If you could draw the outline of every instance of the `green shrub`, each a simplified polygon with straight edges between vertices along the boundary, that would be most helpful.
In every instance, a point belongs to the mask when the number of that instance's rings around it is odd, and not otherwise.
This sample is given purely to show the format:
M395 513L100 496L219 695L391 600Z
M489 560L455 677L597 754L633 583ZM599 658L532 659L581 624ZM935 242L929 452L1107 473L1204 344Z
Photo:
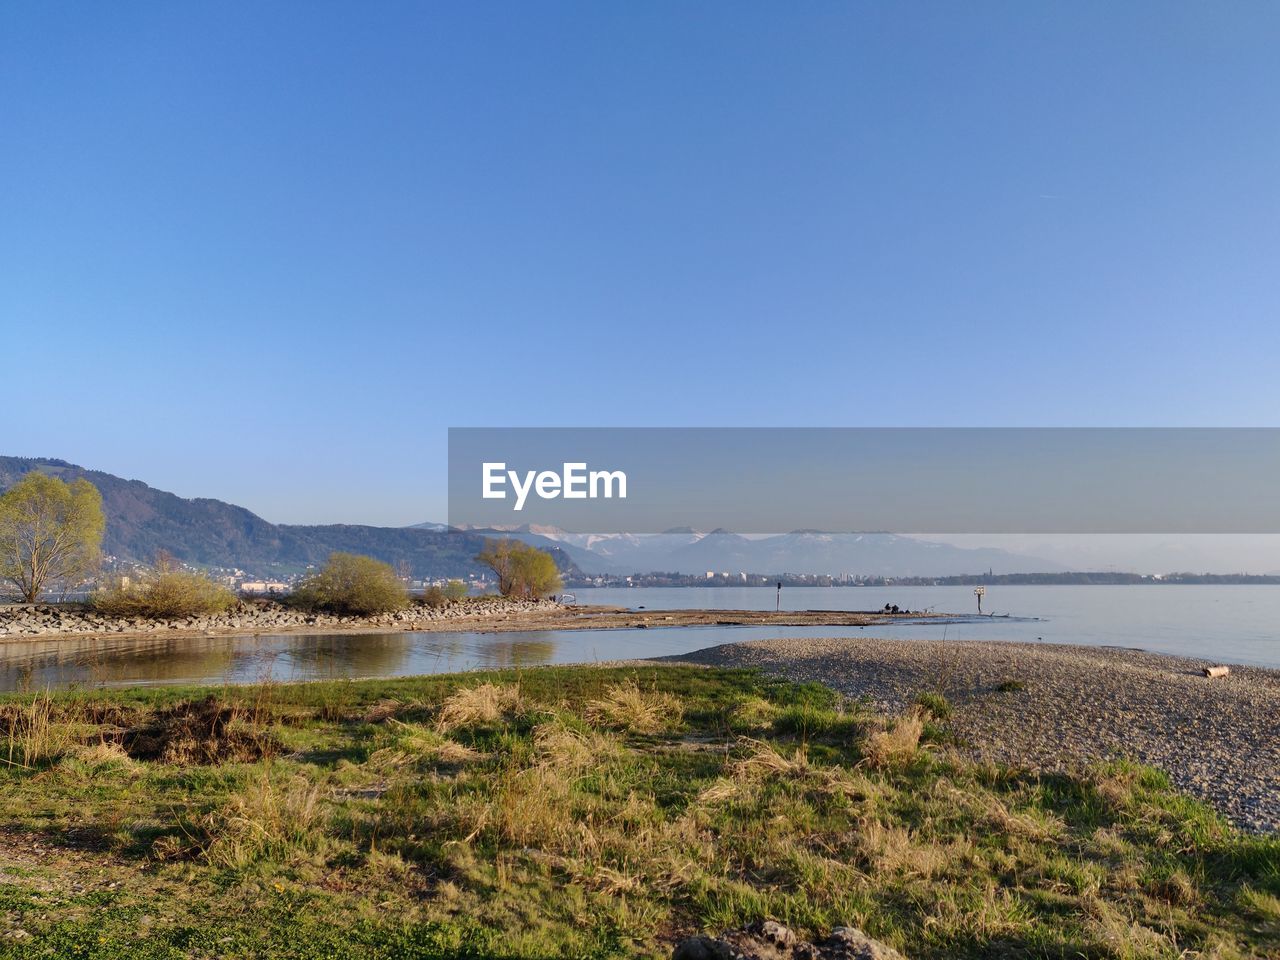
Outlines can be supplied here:
M952 706L945 696L938 692L923 692L917 695L914 702L935 718L939 720L944 720L950 718L952 711Z
M301 583L290 596L289 603L302 609L348 615L369 615L403 609L409 602L407 590L390 565L369 557L335 552L321 570Z
M423 595L422 602L427 606L433 608L440 608L461 602L468 596L469 588L464 581L454 579L448 581L445 586L432 585L426 588Z
M106 615L157 618L212 615L225 612L236 604L237 598L231 590L199 572L178 569L171 560L162 557L154 567L136 577L121 577L92 596L92 605Z

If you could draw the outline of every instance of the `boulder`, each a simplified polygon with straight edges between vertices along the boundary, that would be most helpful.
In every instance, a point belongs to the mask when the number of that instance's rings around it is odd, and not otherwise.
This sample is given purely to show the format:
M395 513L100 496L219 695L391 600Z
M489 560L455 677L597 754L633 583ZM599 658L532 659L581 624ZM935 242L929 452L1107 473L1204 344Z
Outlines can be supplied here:
M818 956L831 960L906 960L899 951L868 936L857 927L835 927L831 936L820 944Z

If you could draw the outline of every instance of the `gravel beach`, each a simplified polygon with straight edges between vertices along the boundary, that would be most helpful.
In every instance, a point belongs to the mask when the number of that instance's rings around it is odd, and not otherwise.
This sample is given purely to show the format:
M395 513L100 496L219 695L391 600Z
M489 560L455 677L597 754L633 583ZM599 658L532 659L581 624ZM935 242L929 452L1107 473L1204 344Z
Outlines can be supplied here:
M1178 786L1208 801L1238 826L1255 831L1280 830L1280 670L1233 666L1229 677L1208 680L1200 670L1211 662L1153 654L1131 649L998 642L859 639L785 639L723 645L668 659L717 666L755 667L790 679L822 682L848 695L867 698L885 708L899 711L923 691L942 691L956 708L949 725L966 748L979 757L1049 770L1112 757L1128 757L1164 770Z

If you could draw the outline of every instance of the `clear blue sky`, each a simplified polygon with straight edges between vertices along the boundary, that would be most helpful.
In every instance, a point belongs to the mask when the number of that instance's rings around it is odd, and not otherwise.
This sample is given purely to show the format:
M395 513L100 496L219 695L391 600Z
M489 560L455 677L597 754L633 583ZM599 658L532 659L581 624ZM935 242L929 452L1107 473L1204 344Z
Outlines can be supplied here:
M451 425L1276 425L1280 391L1280 5L1273 3L731 3L188 4L7 3L0 15L0 318L6 403L2 453L61 457L176 491L237 501L276 521L405 523L444 516L445 429Z

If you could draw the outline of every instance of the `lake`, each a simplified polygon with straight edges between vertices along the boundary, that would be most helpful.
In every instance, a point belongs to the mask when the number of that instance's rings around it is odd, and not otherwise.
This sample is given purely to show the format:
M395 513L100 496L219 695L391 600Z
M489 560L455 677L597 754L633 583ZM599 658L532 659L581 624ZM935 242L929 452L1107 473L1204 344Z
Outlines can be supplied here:
M916 622L866 627L680 627L625 630L288 635L142 640L122 639L0 642L0 692L29 689L199 683L214 684L411 675L472 669L599 661L678 654L726 642L782 637L910 637L1115 645L1234 663L1280 667L1280 586L1073 586L989 586L983 610L1007 616L938 624ZM876 610L890 602L909 609L964 614L976 612L971 587L809 588L783 589L783 609ZM682 608L774 609L775 591L770 588L578 589L578 602L658 609Z

